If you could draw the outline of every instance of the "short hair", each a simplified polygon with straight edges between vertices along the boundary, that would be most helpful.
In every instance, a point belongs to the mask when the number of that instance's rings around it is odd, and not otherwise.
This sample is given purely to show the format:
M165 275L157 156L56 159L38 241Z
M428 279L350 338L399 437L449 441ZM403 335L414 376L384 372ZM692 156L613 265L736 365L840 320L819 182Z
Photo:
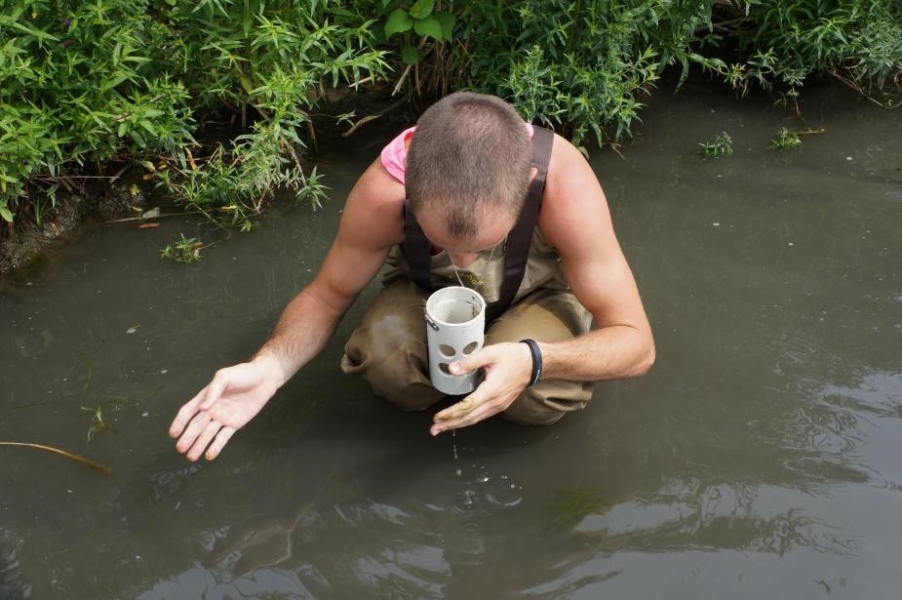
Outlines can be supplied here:
M523 120L511 105L494 96L462 92L447 96L428 108L419 119L408 150L405 177L407 194L414 216L424 210L439 210L445 220L448 233L456 238L466 239L477 234L478 219L486 214L485 209L492 215L511 215L516 219L523 205L528 185L532 152L530 139Z

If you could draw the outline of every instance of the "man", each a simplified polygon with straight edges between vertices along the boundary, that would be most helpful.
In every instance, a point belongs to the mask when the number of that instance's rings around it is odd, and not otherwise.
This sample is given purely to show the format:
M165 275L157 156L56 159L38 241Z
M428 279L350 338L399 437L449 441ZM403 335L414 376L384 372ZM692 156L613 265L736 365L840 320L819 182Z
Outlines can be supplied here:
M485 297L489 310L485 347L449 366L455 376L483 369L483 380L471 394L435 415L431 435L471 425L500 413L517 422L549 424L567 412L583 408L591 396L592 382L641 375L654 363L654 346L650 327L632 274L616 239L604 193L590 166L572 144L549 131L527 125L508 104L493 96L459 93L444 98L425 112L416 126L395 139L361 177L349 195L335 240L316 278L287 305L271 336L250 361L217 371L212 381L179 411L169 430L178 450L194 461L202 455L212 461L234 434L261 410L276 391L325 346L347 309L388 259L391 267L382 290L347 343L341 369L362 374L378 394L408 410L422 410L444 398L428 381L424 303L433 288L468 283Z

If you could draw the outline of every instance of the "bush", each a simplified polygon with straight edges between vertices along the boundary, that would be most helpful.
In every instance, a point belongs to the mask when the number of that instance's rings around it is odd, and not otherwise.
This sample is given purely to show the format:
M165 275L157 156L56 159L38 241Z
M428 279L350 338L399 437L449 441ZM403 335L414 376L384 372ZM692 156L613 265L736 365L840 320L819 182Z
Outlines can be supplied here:
M590 135L598 142L615 143L628 136L641 111L642 101L668 67L678 67L682 83L692 67L712 74L744 93L756 84L793 103L807 77L818 74L832 75L888 107L898 102L902 55L902 4L892 0L596 0L501 0L453 3L455 27L450 35L411 31L412 23L404 33L404 46L418 48L414 58L421 72L409 86L417 95L442 94L449 89L467 88L496 94L512 101L526 118L549 125L579 144ZM422 14L442 9L441 3L428 0L409 2L387 0L370 9L378 15L399 10Z
M741 60L732 65L728 78L734 87L745 93L751 85L757 84L769 90L774 90L797 109L796 98L808 76L825 74L836 78L886 107L898 106L902 68L902 4L891 0L794 0L790 2L771 0L735 0L731 2L718 2L721 37L738 47Z
M103 176L103 164L141 159L147 168L167 174L161 179L177 196L189 192L188 203L225 208L230 220L244 226L277 185L290 185L315 200L323 194L302 171L296 153L305 146L300 136L324 85L357 84L367 75L384 71L382 52L373 49L370 32L371 22L341 7L341 3L318 0L164 0L104 0L69 2L61 0L12 0L0 10L0 216L9 221L25 205L24 200L41 188L52 193L57 183L76 180L79 175ZM228 106L254 127L229 146L197 151L196 131L204 119Z
M411 99L420 103L459 88L494 93L514 103L526 119L547 124L580 145L588 140L613 144L629 136L643 104L666 68L677 67L683 79L695 66L746 93L754 85L770 90L793 106L808 76L828 73L885 106L898 105L902 64L902 4L894 0L504 0L450 3L439 0L101 0L70 2L58 0L10 0L0 10L0 218L10 221L28 208L27 199L42 191L49 194L84 175L105 177L111 161L139 161L175 197L234 227L247 228L277 187L293 188L297 196L317 203L326 192L315 172L306 173L300 160L311 125L310 114L327 86L358 86L369 77L385 77L392 56L396 90L405 89ZM202 148L195 139L205 120L226 108L238 117L242 130L229 144Z

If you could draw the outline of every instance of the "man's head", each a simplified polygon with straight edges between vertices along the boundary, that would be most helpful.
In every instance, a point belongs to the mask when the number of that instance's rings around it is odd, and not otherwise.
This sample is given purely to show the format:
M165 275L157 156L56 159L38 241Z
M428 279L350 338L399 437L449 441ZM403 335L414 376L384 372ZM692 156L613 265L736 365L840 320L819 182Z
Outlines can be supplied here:
M412 210L418 218L428 215L430 221L442 223L445 233L457 239L468 240L478 237L481 221L502 219L513 225L522 207L530 175L531 143L523 121L512 107L497 97L470 93L455 93L444 98L432 106L421 116L407 152L406 187Z

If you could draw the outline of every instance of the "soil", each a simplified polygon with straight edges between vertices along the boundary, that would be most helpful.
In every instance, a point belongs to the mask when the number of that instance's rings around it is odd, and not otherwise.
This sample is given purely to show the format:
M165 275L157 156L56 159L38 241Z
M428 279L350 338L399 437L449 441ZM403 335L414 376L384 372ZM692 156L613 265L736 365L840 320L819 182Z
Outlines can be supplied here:
M55 245L69 243L78 239L79 233L92 220L106 220L128 216L140 215L154 191L153 185L138 178L125 176L112 183L99 184L93 179L83 183L74 177L67 179L68 190L61 189L57 192L55 202L43 197L43 202L46 206L37 218L34 207L30 205L18 213L13 224L8 224L0 236L0 282L14 282L20 279L26 280L38 273L46 262L45 252Z

